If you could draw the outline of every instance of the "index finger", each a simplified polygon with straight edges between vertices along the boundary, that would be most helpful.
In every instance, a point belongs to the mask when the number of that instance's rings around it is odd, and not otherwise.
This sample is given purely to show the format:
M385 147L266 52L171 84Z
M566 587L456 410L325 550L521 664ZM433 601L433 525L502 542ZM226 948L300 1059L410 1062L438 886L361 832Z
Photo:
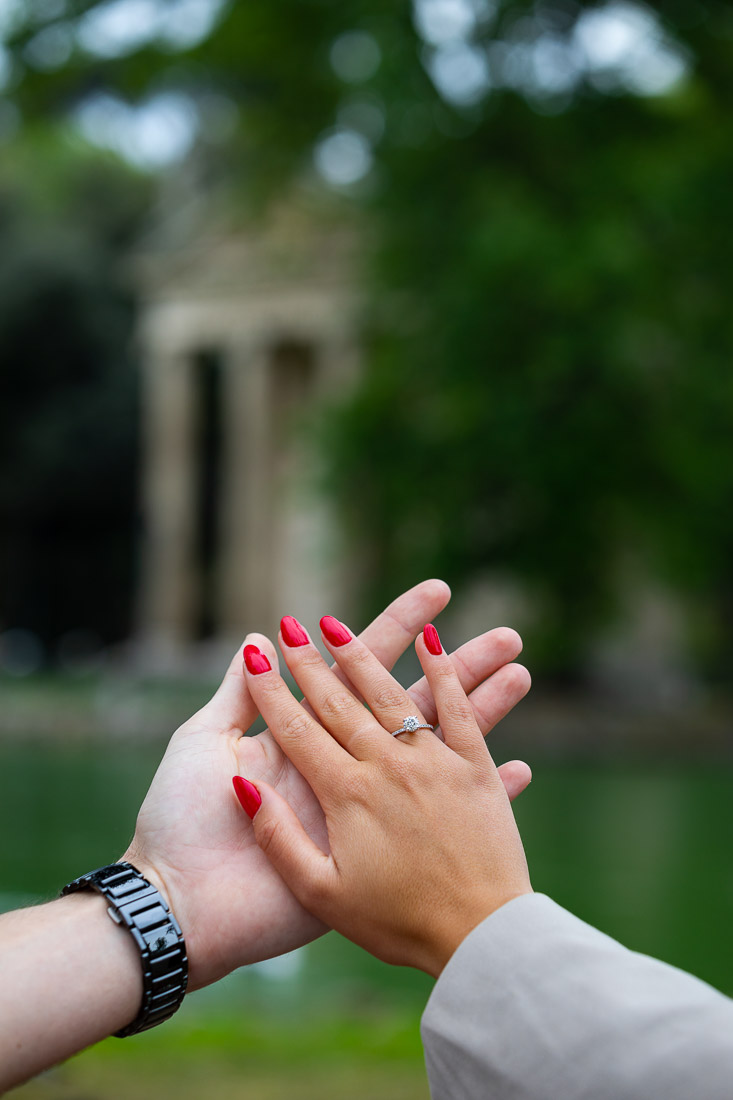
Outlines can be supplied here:
M250 644L244 647L244 675L251 694L278 745L310 785L321 802L320 789L327 789L337 775L342 774L351 758L349 754L294 697L282 678L258 647Z

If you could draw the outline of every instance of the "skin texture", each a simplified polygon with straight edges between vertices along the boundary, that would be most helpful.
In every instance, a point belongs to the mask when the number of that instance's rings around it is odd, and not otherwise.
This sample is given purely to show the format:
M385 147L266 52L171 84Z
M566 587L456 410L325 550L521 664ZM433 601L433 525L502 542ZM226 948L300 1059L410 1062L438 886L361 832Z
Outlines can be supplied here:
M276 670L250 662L246 674L250 690L278 742L309 782L324 810L329 844L314 842L280 792L264 783L255 784L262 800L252 819L255 839L303 906L323 921L387 962L418 967L437 977L462 940L487 916L509 900L532 891L525 858L505 786L489 754L473 709L449 655L429 651L421 634L416 647L441 722L444 743L428 729L391 736L409 712L428 722L432 716L420 710L363 643L355 639L328 646L340 667L370 707L368 711L330 671L314 646L281 647L288 665L313 710L314 718L295 700Z
M239 966L290 951L323 933L328 925L304 907L258 845L252 829L242 830L242 812L231 789L231 776L238 774L267 785L285 799L312 840L326 850L329 841L323 812L312 789L269 731L253 738L242 736L258 715L258 708L248 689L239 652L233 660L221 686L211 701L174 734L140 811L133 840L124 857L129 860L163 891L186 936L190 967L190 990L211 983ZM462 683L469 693L480 729L486 734L527 692L530 679L525 669L512 663L522 648L516 632L500 627L466 644L453 655ZM426 623L444 608L451 594L444 582L431 579L402 595L363 633L363 639L383 665L390 668ZM513 760L500 773L510 797L520 794L532 777L526 764ZM424 677L411 689L410 713L418 709L431 722L437 721L430 688ZM275 648L260 635L247 638L263 650L276 670Z
M130 934L109 920L105 899L90 890L41 905L0 915L0 1094L90 1044L100 1040L127 1025L137 1015L142 995L142 973L139 953Z

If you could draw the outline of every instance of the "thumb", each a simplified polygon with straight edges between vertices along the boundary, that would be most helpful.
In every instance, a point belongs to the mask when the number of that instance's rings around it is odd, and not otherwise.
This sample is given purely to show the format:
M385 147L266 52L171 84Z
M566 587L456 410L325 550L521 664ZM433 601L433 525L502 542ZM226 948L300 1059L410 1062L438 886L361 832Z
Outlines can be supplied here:
M306 832L297 816L282 796L268 784L258 780L256 785L240 776L235 776L232 782L239 801L252 821L256 841L292 892L307 909L317 915L314 907L333 884L335 870L332 859L323 853Z
M243 733L252 725L259 715L259 711L250 694L242 670L242 646L234 655L219 687L211 699L199 713L198 718L204 718L211 727L228 731L232 729L239 730ZM248 635L244 642L253 639L268 657L273 668L278 669L278 660L272 643L262 635Z

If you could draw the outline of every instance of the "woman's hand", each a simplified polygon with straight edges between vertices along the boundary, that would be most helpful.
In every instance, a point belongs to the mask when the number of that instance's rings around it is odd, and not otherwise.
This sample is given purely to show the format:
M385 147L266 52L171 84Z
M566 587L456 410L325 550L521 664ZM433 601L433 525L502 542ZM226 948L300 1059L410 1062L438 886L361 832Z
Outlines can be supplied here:
M125 856L163 891L183 929L189 954L190 990L208 984L240 966L292 950L326 931L325 925L302 906L258 846L251 830L241 831L241 813L231 793L231 775L242 774L271 785L287 800L310 835L320 844L327 844L323 813L311 789L268 731L254 738L242 735L259 715L243 677L241 651L235 656L220 688L209 703L174 734L141 809L133 841ZM522 667L511 663L521 650L521 641L512 630L496 629L462 646L453 657L466 691L470 692L482 730L489 731L527 692L530 678ZM363 638L385 666L391 667L428 620L440 612L451 596L446 584L433 580L420 584L394 601L364 632ZM515 761L504 766L503 778L513 798L522 791L532 777L526 764ZM432 697L424 679L411 689L416 705L435 722ZM270 659L276 664L275 650L269 647Z
M253 645L245 648L248 685L277 742L312 788L324 811L328 838L309 836L294 810L274 787L235 778L235 790L253 821L255 839L302 905L320 919L389 963L415 966L437 976L465 936L489 914L512 898L532 892L525 857L503 782L488 752L473 709L450 657L443 651L435 627L427 626L415 646L440 719L444 742L427 729L393 735L412 714L423 724L427 717L362 642L334 618L322 619L324 638L339 667L371 709L371 714L330 670L304 632L287 623L279 642L287 663L315 714L315 719L294 698L266 655Z

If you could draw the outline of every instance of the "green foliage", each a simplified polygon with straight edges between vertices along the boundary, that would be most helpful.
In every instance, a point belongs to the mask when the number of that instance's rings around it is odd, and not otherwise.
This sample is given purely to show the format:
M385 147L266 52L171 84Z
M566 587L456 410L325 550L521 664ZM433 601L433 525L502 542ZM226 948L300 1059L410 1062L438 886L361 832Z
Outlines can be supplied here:
M546 662L568 667L589 628L612 609L617 562L630 548L669 580L724 611L718 631L728 630L730 611L718 603L729 587L733 518L727 505L733 489L733 386L729 364L733 335L728 296L732 231L721 197L733 170L727 121L691 111L685 101L660 107L633 100L596 99L554 118L540 118L523 104L507 99L473 135L452 145L449 170L431 187L448 155L444 147L424 152L419 174L413 157L397 167L379 212L384 225L378 282L399 300L400 318L376 317L371 372L343 419L335 477L363 539L376 521L374 572L377 589L436 572L456 584L492 566L528 582L551 628L542 632Z
M119 640L129 628L135 510L136 428L136 377L129 347L134 317L132 296L119 277L119 256L140 218L148 188L119 165L57 136L29 134L15 145L15 158L0 170L0 522L2 526L0 623L32 629L50 644L69 628L93 630L103 642Z
M524 76L502 81L458 106L443 98L428 74L435 50L418 32L414 5L372 1L252 0L223 7L209 34L178 49L162 33L104 60L76 48L56 71L33 71L26 58L36 35L50 24L41 4L28 4L8 41L18 70L14 99L28 116L65 109L97 90L109 90L134 101L167 89L185 92L200 109L202 154L215 169L245 182L247 195L269 196L307 174L314 144L347 117L381 119L383 133L366 133L376 159L370 178L349 193L373 226L368 370L360 390L328 425L333 487L370 564L370 603L427 573L441 573L456 587L489 570L517 576L538 608L534 656L558 673L575 667L583 640L617 605L619 561L630 556L694 601L703 653L720 653L733 613L731 492L733 488L729 196L732 169L728 109L733 89L733 15L723 0L662 0L636 9L657 14L657 38L686 58L688 76L665 96L643 96L586 69L564 93L537 87L526 51L539 43L568 44L580 19L599 4L561 0L510 0L476 5L470 44L489 53L492 78L511 49L524 48ZM379 46L381 64L364 79L342 79L331 62L333 42L354 29L370 34ZM238 128L215 153L205 111L213 92L237 108ZM75 19L103 3L70 3L51 22L73 28Z

